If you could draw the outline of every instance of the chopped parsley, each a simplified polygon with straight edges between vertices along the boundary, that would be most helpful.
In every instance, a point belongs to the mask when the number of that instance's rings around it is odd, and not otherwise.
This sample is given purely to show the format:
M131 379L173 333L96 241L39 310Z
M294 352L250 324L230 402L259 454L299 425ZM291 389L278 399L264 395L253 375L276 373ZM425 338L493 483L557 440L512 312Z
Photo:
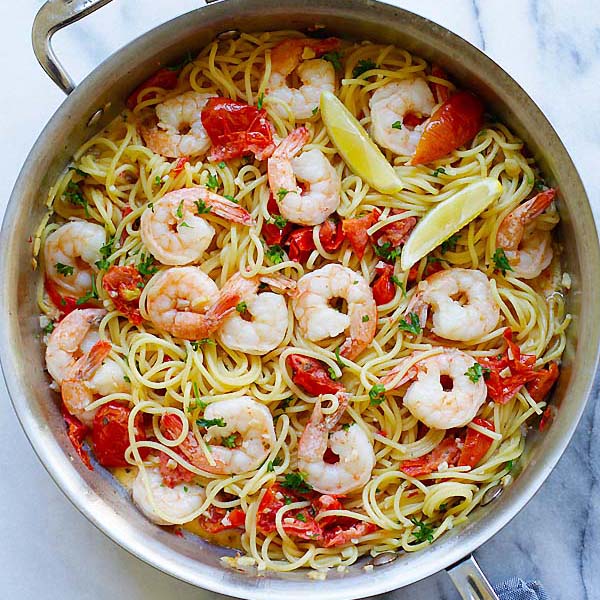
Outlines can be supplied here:
M89 211L88 202L82 194L78 184L70 181L67 186L64 196L66 196L69 202L74 205L83 207L87 216L89 216Z
M289 497L285 496L284 499L285 505L288 505L292 503L292 499Z
M207 344L216 345L216 343L213 339L209 338L202 338L202 339L194 341L191 342L191 346L194 351L197 351L199 348L199 346Z
M245 313L247 310L247 303L243 301L239 303L238 303L235 310L241 314Z
M282 229L287 225L288 221L287 219L280 215L275 215L271 220L272 222L277 228Z
M55 265L56 271L60 274L66 277L67 276L73 275L74 271L74 267L73 266L62 264L64 263L57 262Z
M162 179L158 174L156 177L155 175L154 184L157 185L161 185L162 183Z
M432 173L433 176L437 177L441 174L445 174L446 172L445 168L443 167L437 167Z
M313 487L305 481L306 474L299 472L285 473L284 480L281 485L288 489L294 490L298 492L303 493L309 492Z
M362 318L362 322L368 322L370 319L369 315L363 315Z
M505 276L507 271L513 271L513 270L502 248L497 248L492 257L495 265L495 269L500 271Z
M341 65L341 54L337 51L333 51L322 55L322 58L332 64L335 70L341 70L342 66Z
M200 199L195 201L195 204L197 208L197 214L199 215L206 214L211 212L211 208L205 204L206 203L202 200Z
M182 221L179 225L179 227L183 227L192 228L192 226L191 226L184 221Z
M225 198L237 204L238 202L238 201L234 196L225 194L224 197Z
M335 371L330 365L327 370L330 378L335 381L339 378L335 372Z
M273 460L268 462L267 467L267 472L274 472L274 467L279 466L283 463L283 461L280 457L276 456Z
M380 245L374 243L373 247L376 255L385 260L393 262L399 257L401 253L401 249L392 247L391 242L386 242Z
M506 470L507 468L507 472L513 471L512 470L514 466L514 461L512 460L508 460L505 466Z
M348 431L350 428L354 423L346 423L341 426L341 427L343 431Z
M302 513L298 513L297 512L296 519L302 522L306 523L306 516Z
M89 174L77 167L71 166L68 169L68 170L73 171L78 175L82 177L85 177Z
M407 318L401 320L399 324L399 330L406 331L415 335L417 335L421 332L421 328L419 318L417 314L411 311L407 316Z
M281 407L283 411L287 410L287 409L292 401L294 400L294 397L293 396L289 396L281 401Z
M100 248L100 253L103 258L95 263L99 270L108 270L110 263L108 257L113 253L114 238L111 238L105 245Z
M486 367L483 367L477 362L468 368L465 374L474 384L482 377L486 378L485 377L489 375L490 369Z
M404 285L396 275L392 275L389 280L396 285L401 291L403 297L406 297L406 291L404 287Z
M216 190L219 186L219 184L217 176L213 174L209 174L207 179L206 186L207 187L212 190Z
M411 522L417 527L416 531L412 532L414 537L416 541L420 543L426 541L432 543L434 538L433 537L434 528L431 527L424 522L419 520L415 518L410 518Z
M275 265L280 263L284 261L284 252L280 245L275 245L268 247L266 255L270 262Z
M159 270L154 264L154 260L153 256L149 254L148 255L140 254L140 263L137 264L136 267L139 273L144 276L149 276L154 274Z
M180 219L184 218L183 217L183 206L184 202L185 201L181 200L176 211L176 216Z
M222 169L226 168L226 164L225 161L220 161L217 166Z
M236 436L237 435L233 434L232 435L222 438L223 445L228 448L232 448L235 447L236 443Z
M84 304L90 300L99 298L94 276L91 280L92 285L92 289L88 293L81 297L76 300L76 305L80 305Z
M49 334L53 331L55 326L53 321L49 321L49 322L42 330L44 334Z
M312 109L312 114L314 117L317 113L319 109L319 107L317 106Z
M280 202L284 199L287 194L291 192L291 190L287 190L282 188L277 191L277 200Z
M546 184L544 180L542 179L536 179L534 183L534 187L539 191L543 191L546 187Z
M153 213L155 212L154 209L154 204L155 203L151 202L149 204L148 202L147 208L149 208Z
M375 69L380 67L370 59L361 59L354 68L352 72L353 78L357 78L364 73L370 70Z
M188 488L189 487L185 486L183 488L186 493L188 492Z
M438 508L438 510L443 512L447 510L447 505L446 503L442 503Z
M336 361L340 368L343 368L348 366L348 364L344 362L340 355L340 351L339 347L336 347L335 351L334 351L336 359Z
M128 382L126 383L131 383L131 379L126 375L123 376L124 381Z
M401 130L402 128L402 121L398 120L399 121L395 121L392 125L392 128L395 129Z
M196 424L200 427L208 428L214 426L221 427L225 427L226 424L223 418L209 419L200 418L196 420Z
M385 399L385 386L381 384L374 384L368 393L370 400L370 406L377 406L381 404Z
M264 97L264 93L262 93L258 96L257 101L257 109L260 110L263 108Z
M457 233L452 235L446 240L441 244L441 251L442 255L449 251L454 251L456 247L457 243L461 236Z

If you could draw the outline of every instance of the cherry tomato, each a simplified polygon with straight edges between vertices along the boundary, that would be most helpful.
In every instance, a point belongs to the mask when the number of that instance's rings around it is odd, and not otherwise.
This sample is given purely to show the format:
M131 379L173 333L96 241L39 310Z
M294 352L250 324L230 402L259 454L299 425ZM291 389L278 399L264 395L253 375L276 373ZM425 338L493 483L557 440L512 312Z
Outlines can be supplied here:
M403 116L402 125L408 127L412 129L422 124L428 118L424 116L419 116L413 113L408 112L404 117Z
M189 163L189 157L183 157L178 159L174 164L169 173L173 178L178 176L184 169L185 165Z
M542 401L548 394L559 376L559 369L556 363L553 362L548 365L548 369L542 369L536 372L536 379L533 380L526 386L532 398L537 402Z
M493 442L492 438L471 428L467 428L465 440L460 455L458 462L458 466L467 466L474 468L486 454ZM490 421L477 417L471 421L477 425L494 432L494 425Z
M313 358L296 354L287 356L286 363L292 372L292 379L296 385L302 388L308 393L314 396L327 393L334 394L344 389L344 385L331 379L327 371L321 362Z
M195 474L177 463L174 467L170 456L163 452L159 452L159 469L163 482L167 487L172 488L182 483L189 483L194 479ZM172 448L173 451L181 456L184 456L178 448Z
M375 233L373 237L376 239L379 245L389 243L393 248L397 248L405 243L417 222L416 217L409 217L405 219L391 223ZM394 210L392 214L398 214L405 211L400 211Z
M434 112L425 128L419 141L415 152L409 164L414 165L428 163L448 155L454 150L470 141L480 130L483 124L484 107L480 100L470 92L462 91L454 94L439 108Z
M112 265L102 279L102 285L110 297L116 309L127 317L132 324L137 325L142 324L142 319L139 308L139 300L143 287L143 280L141 275L135 267L131 266L120 266Z
M139 102L139 98L146 89L152 87L156 87L168 90L176 89L179 72L176 70L165 68L161 68L134 90L125 103L129 109L133 110ZM149 99L155 97L155 93L144 95L144 99Z
M280 215L279 207L272 193L270 193L267 209L272 218L272 222L264 222L261 230L261 234L268 246L277 245L283 245L289 235L294 229L294 224L288 221L287 221L283 227L278 226L274 218Z
M340 525L327 530L323 533L323 539L320 544L322 547L335 547L350 544L354 544L356 540L377 530L377 526L372 523L361 521L356 521L348 527Z
M289 245L288 257L292 260L301 263L305 263L311 253L315 248L313 237L313 227L302 227L292 232L289 236L287 242Z
M229 511L222 508L211 506L206 513L202 514L198 519L200 526L206 531L214 534L222 531L231 529L244 528L245 522L245 512L240 508L235 508Z
M103 405L98 410L94 418L92 430L92 441L96 458L100 464L106 467L123 467L129 465L124 456L129 444L128 421L131 409L119 402L114 401ZM146 439L142 416L139 412L134 421L136 441L142 441ZM140 449L140 455L144 458L148 453L148 449Z
M394 266L381 262L376 267L376 271L378 275L372 286L374 300L378 306L389 302L394 298L396 291L396 286L391 280L394 270Z
M538 426L540 433L546 430L554 420L556 413L556 408L553 406L547 406L543 414Z
M450 466L456 465L461 453L456 438L451 435L447 435L438 446L429 453L418 458L403 461L400 465L400 470L413 477L417 477L427 475L435 471L441 463L445 462Z
M234 159L252 152L259 161L268 158L272 153L275 147L272 137L273 129L267 117L266 111L242 102L219 97L209 99L201 114L202 122L213 146L208 159L212 161Z
M89 431L89 428L78 420L75 416L71 415L63 404L62 407L62 413L67 429L67 435L77 454L88 469L94 471L93 467L91 464L89 455L83 448L83 443Z
M44 281L44 286L50 300L59 311L61 314L60 320L65 316L75 310L81 308L89 308L97 306L97 305L91 302L87 302L77 305L77 299L67 296L62 297L53 281L46 277Z
M370 213L362 217L342 220L342 226L343 232L347 238L354 252L360 260L362 258L370 240L367 230L376 223L380 216L380 211L376 209Z
M328 217L321 225L319 232L319 240L325 251L331 253L339 250L345 238L342 223L340 220L334 220Z

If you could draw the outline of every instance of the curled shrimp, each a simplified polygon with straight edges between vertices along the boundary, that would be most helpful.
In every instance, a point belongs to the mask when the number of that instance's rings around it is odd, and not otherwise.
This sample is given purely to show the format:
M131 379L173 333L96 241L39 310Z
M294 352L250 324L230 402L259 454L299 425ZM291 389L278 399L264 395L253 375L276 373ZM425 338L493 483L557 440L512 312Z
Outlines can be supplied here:
M297 120L309 119L319 105L320 96L323 91L333 92L335 88L335 69L331 63L323 59L301 60L306 49L314 55L324 53L339 47L339 41L334 38L319 40L307 38L286 39L272 49L271 56L271 71L266 90L266 97L273 98L280 102L270 104L272 110L282 118L286 118L288 114L288 107ZM289 87L288 77L296 72L302 84L296 89Z
M166 265L183 265L199 261L205 251L210 245L215 234L215 228L205 219L204 214L210 213L233 222L249 226L253 224L253 219L247 211L235 203L203 187L193 187L174 191L167 194L150 208L146 209L141 217L140 230L142 240L144 244L157 260Z
M531 279L538 277L544 269L548 267L552 260L553 254L551 235L549 231L535 228L534 220L549 207L555 196L555 189L550 189L540 193L519 205L504 218L497 231L496 242L497 247L502 248L516 277Z
M327 416L323 415L320 399L316 402L311 416L298 443L298 469L306 474L306 481L317 491L324 494L344 494L362 488L369 480L376 461L373 447L366 433L356 424L346 428L334 431L335 427L347 408L347 394L338 393L339 405L335 412ZM324 456L328 448L340 459L336 463L325 462Z
M296 156L311 136L305 127L299 127L290 133L281 143L268 160L268 178L271 191L277 200L281 215L289 221L305 225L315 225L323 223L327 217L337 210L340 202L341 183L338 174L324 154L316 148ZM298 186L297 179L303 183L303 188Z
M202 156L210 149L211 141L202 123L201 114L203 108L209 99L215 95L192 91L188 91L156 105L156 119L152 121L144 120L139 127L145 143L153 151L163 156L173 158Z
M482 375L474 382L467 372L477 363L471 356L459 350L447 348L438 354L421 359L410 368L405 375L395 382L396 377L406 366L403 361L382 378L381 383L388 389L394 389L412 380L403 398L403 403L413 416L430 428L441 429L449 429L463 426L472 421L487 397L487 388ZM450 389L448 380L452 382Z
M231 313L239 302L239 294L226 292L221 293L213 280L197 267L189 266L185 267L171 267L156 274L147 284L146 309L149 318L155 326L179 338L191 340L203 339L211 336L221 324L226 316Z
M377 310L372 291L362 275L340 264L329 264L321 268L306 274L299 279L297 286L297 293L293 300L293 308L301 333L311 341L318 341L336 336L349 329L349 334L340 349L341 355L351 360L357 357L371 342L375 336L377 321ZM347 303L347 315L331 307L329 302L342 297Z
M266 283L279 290L286 291L295 290L296 282L281 275L261 276L246 278L238 273L229 279L224 287L235 292L239 295L241 305L225 319L219 330L220 342L228 348L251 354L261 355L269 352L279 346L285 337L288 326L288 309L285 299L282 295L271 292L263 292L258 294L259 283Z
M371 114L371 132L376 142L380 145L399 155L412 155L415 151L427 122L412 127L403 121L408 114L431 115L435 105L435 101L427 82L421 78L417 77L387 84L377 89L371 97L369 103Z
M272 414L267 407L248 396L243 396L209 404L204 413L204 421L217 423L207 427L207 432L204 437L205 442L210 443L209 458L191 431L178 448L187 460L198 469L217 474L233 474L244 473L258 468L268 455L276 440ZM172 413L161 417L161 428L169 439L175 439L181 435L182 425L180 418Z
M140 468L132 486L132 497L134 502L145 516L153 522L159 525L166 525L181 524L189 520L189 516L201 507L206 498L206 494L204 488L193 483L179 484L172 487L165 486L160 472L157 467L144 468L147 484Z
M106 241L106 233L102 226L84 221L70 221L49 234L45 240L44 253L45 270L47 277L55 283L60 291L66 295L76 296L83 296L92 289L92 281L97 270L95 263L102 258L100 250Z
M417 312L422 328L426 325L428 310L432 310L432 332L446 339L458 341L469 341L480 337L492 331L497 324L500 316L499 307L493 296L491 283L485 274L477 270L471 269L452 268L440 271L420 282L406 309L406 313Z

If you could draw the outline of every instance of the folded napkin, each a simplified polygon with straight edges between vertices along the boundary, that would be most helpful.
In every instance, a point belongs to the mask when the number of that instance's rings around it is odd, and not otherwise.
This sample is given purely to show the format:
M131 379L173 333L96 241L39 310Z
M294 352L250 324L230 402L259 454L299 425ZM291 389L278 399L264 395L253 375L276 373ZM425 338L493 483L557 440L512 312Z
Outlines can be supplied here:
M541 584L537 581L531 581L527 582L517 577L513 577L505 581L494 589L501 600L549 600L548 596Z

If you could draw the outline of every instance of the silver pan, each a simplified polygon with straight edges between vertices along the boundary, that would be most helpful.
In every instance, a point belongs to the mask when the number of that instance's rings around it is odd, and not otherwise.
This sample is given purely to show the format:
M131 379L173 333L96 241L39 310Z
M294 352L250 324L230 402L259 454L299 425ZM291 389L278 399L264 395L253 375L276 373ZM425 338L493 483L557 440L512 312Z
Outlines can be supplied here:
M599 281L600 249L590 206L576 169L557 135L540 110L511 77L477 49L444 28L404 10L371 0L222 0L163 24L114 54L75 87L50 50L50 38L55 31L107 4L110 0L50 0L39 11L33 30L34 48L42 66L68 96L50 120L28 156L12 194L0 233L0 305L1 361L11 400L30 442L51 476L77 508L105 534L136 556L159 569L196 586L239 597L266 600L278 597L293 600L315 597L337 600L370 596L402 587L446 568L465 598L496 598L470 554L509 522L534 495L562 455L582 414L595 376L600 336L600 306L594 294L594 282ZM454 529L426 550L417 553L380 556L372 570L365 570L366 558L344 574L333 573L324 581L310 580L304 573L247 575L224 567L219 559L226 551L193 537L182 539L149 523L132 505L127 494L100 468L90 473L73 454L45 374L34 291L38 274L31 270L29 239L44 212L43 201L52 182L68 163L70 156L81 144L118 114L128 93L162 64L169 64L231 30L253 31L286 28L304 29L316 23L323 24L331 35L396 44L443 66L457 82L479 94L493 111L524 139L538 161L549 184L559 187L563 260L574 281L567 305L574 318L569 332L560 379L551 401L559 410L553 423L543 435L531 430L517 478L509 488L497 487L465 525Z

